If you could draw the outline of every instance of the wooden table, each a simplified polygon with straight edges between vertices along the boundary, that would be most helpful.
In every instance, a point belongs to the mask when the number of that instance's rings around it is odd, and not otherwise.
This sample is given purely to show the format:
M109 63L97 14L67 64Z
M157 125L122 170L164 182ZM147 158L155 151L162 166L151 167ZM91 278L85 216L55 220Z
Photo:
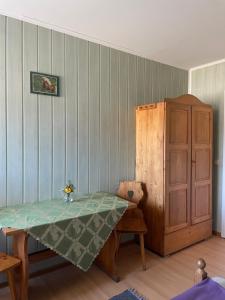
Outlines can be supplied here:
M28 241L28 234L24 230L20 230L11 228L4 228L2 230L5 235L12 237L13 245L13 255L21 259L21 272L18 277L19 277L20 296L19 299L22 300L28 300L28 290L29 268ZM96 264L115 281L118 282L120 279L117 272L116 259L116 253L118 244L117 237L114 230L100 252L100 253L96 259ZM45 250L45 254L44 257L49 256L57 255L51 250ZM129 202L128 209L133 209L137 207L136 203ZM43 258L43 254L38 257ZM40 260L37 257L36 261Z

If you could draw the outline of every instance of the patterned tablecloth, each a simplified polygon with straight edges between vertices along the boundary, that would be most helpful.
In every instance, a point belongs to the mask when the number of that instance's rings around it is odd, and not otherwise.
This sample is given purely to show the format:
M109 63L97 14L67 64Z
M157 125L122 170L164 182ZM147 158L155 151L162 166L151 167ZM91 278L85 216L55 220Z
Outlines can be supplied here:
M61 199L43 201L39 202L16 205L5 208L0 208L0 228L12 227L18 229L23 229L40 242L80 268L84 271L87 271L100 251L106 241L128 206L128 202L112 194L106 193L94 193L77 196L75 201L71 203L66 203Z

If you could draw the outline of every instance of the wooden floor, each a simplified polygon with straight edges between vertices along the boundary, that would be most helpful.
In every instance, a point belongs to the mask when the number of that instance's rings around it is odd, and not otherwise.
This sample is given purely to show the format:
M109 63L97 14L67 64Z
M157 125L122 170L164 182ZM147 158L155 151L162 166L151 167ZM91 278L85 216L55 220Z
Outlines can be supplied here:
M106 300L128 288L134 288L144 295L150 300L160 300L169 299L174 296L191 287L193 283L193 277L196 266L196 262L199 257L205 258L207 262L207 270L210 276L225 276L225 240L218 237L214 237L205 241L165 258L160 257L147 251L147 259L148 271L141 271L141 261L139 253L139 247L134 244L122 247L119 256L119 272L122 278L121 282L115 283L95 266L85 273L71 266L34 278L30 280L30 300ZM10 300L8 288L0 289L0 300Z

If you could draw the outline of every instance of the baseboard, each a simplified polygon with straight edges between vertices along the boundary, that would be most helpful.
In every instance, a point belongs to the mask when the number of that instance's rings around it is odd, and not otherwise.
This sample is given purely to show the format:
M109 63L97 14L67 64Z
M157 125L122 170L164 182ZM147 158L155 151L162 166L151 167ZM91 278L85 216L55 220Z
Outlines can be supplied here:
M213 233L213 235L220 237L221 237L221 232L215 231L211 232Z

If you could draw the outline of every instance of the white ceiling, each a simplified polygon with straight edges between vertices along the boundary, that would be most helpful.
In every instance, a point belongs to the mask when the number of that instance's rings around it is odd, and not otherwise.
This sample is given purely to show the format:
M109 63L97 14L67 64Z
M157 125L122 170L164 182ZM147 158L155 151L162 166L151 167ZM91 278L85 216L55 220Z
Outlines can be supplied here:
M178 67L188 69L196 66L225 58L225 0L0 0L0 13L11 16L61 31L135 54Z

